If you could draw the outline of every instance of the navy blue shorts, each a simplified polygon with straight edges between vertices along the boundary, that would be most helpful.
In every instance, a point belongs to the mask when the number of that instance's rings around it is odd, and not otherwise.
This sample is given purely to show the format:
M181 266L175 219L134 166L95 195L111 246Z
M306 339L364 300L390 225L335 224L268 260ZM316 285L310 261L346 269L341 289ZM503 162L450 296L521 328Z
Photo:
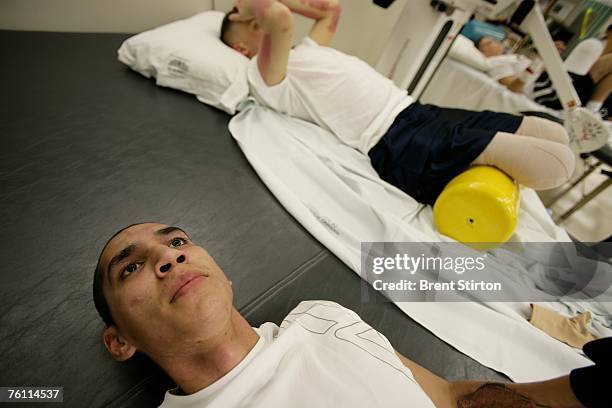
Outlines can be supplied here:
M498 131L514 133L520 126L523 117L507 114L488 111L479 112L457 109L443 108L431 105L425 105L415 102L399 114L389 129L377 144L368 153L374 168L382 179L399 188L421 203L433 205L435 201L448 182L467 169L470 165L483 151Z

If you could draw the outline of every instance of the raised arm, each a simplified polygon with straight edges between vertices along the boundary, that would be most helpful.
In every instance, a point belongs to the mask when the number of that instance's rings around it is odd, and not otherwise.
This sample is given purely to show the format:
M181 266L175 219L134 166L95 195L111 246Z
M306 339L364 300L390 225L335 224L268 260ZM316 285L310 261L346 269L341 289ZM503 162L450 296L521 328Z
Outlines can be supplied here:
M329 46L336 32L342 9L340 0L278 0L284 4L292 11L296 13L315 20L315 22L308 36L321 46Z
M235 4L238 12L230 16L231 21L248 21L254 19L263 31L257 59L259 72L267 85L272 86L281 82L285 77L293 36L293 16L288 7L276 0L237 0Z

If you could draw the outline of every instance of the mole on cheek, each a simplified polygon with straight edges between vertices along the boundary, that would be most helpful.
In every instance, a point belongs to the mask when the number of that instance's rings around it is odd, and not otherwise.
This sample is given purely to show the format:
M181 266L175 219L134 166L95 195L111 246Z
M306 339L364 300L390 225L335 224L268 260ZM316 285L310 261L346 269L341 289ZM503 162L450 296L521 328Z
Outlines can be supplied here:
M136 296L138 297L131 298L128 303L128 304L130 308L139 306L140 305L145 303L148 299L148 297L142 296Z

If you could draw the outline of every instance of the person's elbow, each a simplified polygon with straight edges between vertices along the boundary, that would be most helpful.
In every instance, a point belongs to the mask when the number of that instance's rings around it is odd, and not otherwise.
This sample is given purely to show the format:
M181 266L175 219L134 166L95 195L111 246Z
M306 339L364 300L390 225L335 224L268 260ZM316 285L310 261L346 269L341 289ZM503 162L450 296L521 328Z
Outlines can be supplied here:
M341 10L342 8L341 0L328 0L328 5L329 10Z
M342 7L341 0L329 0L328 5L329 3L328 13L334 17L335 18L339 18L342 12Z
M269 27L270 31L272 30L284 32L289 32L293 31L293 27L294 23L293 15L290 9L286 6L280 2L276 2L271 5L269 9L266 13L265 20L266 25Z

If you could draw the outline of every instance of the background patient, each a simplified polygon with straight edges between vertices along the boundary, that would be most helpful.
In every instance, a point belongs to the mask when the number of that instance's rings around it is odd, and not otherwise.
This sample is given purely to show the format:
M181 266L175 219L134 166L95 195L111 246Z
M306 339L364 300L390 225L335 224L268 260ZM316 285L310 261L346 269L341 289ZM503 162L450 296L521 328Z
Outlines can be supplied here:
M593 112L598 112L612 91L612 40L608 42L602 54L597 60L586 75L580 75L569 72L569 74L582 104ZM503 44L495 38L484 36L476 44L478 48L489 60L491 67L488 74L514 92L524 92L524 73L531 63L526 57L516 54L505 54ZM536 102L553 109L561 110L562 106L547 74L545 72L537 79L534 90ZM557 44L559 49L563 44Z

